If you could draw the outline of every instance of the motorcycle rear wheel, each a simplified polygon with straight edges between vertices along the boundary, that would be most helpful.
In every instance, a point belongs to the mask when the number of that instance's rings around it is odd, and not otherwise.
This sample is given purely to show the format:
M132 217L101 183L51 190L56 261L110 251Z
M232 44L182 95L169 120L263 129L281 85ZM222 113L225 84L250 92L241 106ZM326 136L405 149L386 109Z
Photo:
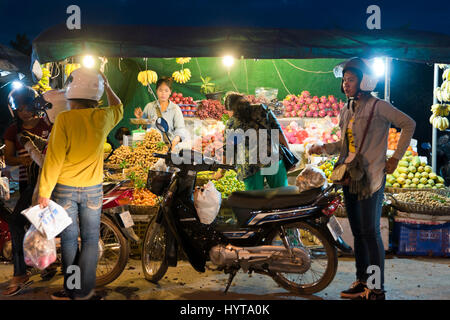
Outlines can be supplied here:
M130 249L128 241L122 233L117 225L109 218L102 213L101 220L99 245L103 251L99 257L98 266L97 264L96 286L101 287L111 283L119 277L125 268L128 262L130 251Z
M290 248L303 246L310 252L311 260L311 266L309 270L303 274L283 273L275 273L272 277L279 285L285 289L297 294L308 295L316 293L326 288L331 283L335 276L338 264L337 250L328 240L326 236L318 229L304 222L299 222L284 226L287 236ZM270 245L279 245L283 246L278 229L267 237L266 243ZM320 273L314 269L320 266L324 271L320 276L316 276ZM311 281L302 281L305 278L311 277ZM296 245L295 240L300 240Z
M168 268L168 263L166 254L167 236L165 225L157 223L155 215L150 222L147 228L142 246L142 252L141 257L142 267L145 279L153 283L157 283L165 274Z

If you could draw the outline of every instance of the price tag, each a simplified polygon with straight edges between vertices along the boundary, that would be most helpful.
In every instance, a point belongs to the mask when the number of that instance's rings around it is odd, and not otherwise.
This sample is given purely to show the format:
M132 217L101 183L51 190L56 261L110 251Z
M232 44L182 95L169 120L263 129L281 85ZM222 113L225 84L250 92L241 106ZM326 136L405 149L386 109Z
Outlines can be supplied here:
M128 228L133 226L134 224L133 220L129 211L126 211L122 213L121 212L120 216L125 228Z

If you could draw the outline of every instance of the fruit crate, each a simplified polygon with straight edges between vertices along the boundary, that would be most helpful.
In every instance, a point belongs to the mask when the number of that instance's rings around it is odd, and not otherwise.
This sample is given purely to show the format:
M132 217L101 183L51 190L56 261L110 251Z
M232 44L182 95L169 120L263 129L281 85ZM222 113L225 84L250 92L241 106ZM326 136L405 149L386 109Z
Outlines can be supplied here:
M141 255L141 251L142 245L147 227L150 221L153 216L151 215L132 215L132 216L134 223L133 229L136 234L140 239L139 243L132 241L130 241L130 245L131 255L135 256L139 256Z
M434 207L420 203L414 203L401 201L395 198L395 194L385 193L391 201L391 205L398 210L406 212L423 214L438 215L447 215L450 211L450 206L444 205L438 207ZM450 189L435 189L425 190L421 189L421 191L413 191L416 192L424 192L433 193L442 196L446 197L450 197Z
M449 243L450 231L450 222L434 221L418 220L408 219L396 217L394 221L393 242L393 248L397 255L424 256L439 256L450 257L450 247Z

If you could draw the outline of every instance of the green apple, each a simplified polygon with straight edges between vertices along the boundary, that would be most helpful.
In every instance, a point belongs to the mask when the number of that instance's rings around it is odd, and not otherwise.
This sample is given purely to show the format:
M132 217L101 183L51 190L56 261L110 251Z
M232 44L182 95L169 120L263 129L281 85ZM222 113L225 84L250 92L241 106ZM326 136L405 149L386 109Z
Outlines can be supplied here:
M412 180L410 179L406 179L405 182L405 184L409 184L408 185L412 183Z
M432 172L432 167L430 166L425 166L425 172L430 173Z
M417 188L422 189L426 186L423 184L419 184L417 187Z
M414 166L409 166L408 170L410 171L408 172L415 173L417 170L418 169Z
M421 173L417 172L415 174L415 178L419 178L419 180L422 176Z
M431 172L430 174L429 172L429 178L435 180L437 179L437 175L435 173Z
M433 186L435 183L436 182L432 179L429 179L427 183L429 185Z
M393 186L395 188L399 188L402 186L398 183L394 183Z
M426 172L422 172L421 174L422 178L427 178L428 180L429 174Z
M411 185L410 183L410 188L417 188L417 184L413 183Z
M424 177L420 179L420 183L423 184L427 184L428 183L428 179Z
M428 164L424 162L423 162L422 161L420 165L423 167L424 167Z
M397 178L397 183L401 184L401 185L405 184L406 179L404 177L401 177Z
M405 188L410 188L410 185L405 183L402 187Z
M417 183L418 185L420 181L419 178L413 178L412 181L412 183L417 185Z
M408 178L408 174L404 173L402 173L401 172L400 177L406 180Z
M420 173L425 171L425 167L424 166L420 166L417 168L417 172L421 172Z
M414 174L415 173L409 173L408 175L408 179L413 179L415 177Z
M437 177L438 183L443 184L444 184L445 181L442 177L438 176Z

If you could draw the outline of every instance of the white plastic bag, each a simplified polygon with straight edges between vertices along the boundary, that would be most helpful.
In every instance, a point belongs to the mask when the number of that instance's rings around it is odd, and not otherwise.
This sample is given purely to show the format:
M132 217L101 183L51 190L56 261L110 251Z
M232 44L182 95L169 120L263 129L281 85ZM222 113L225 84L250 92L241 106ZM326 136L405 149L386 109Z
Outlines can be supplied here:
M5 200L8 201L10 198L10 194L9 179L6 177L0 177L0 197Z
M220 209L221 203L221 194L215 187L213 183L210 180L207 184L202 187L197 187L194 193L194 205L201 223L206 224L211 224L215 219Z
M22 212L33 225L39 231L46 236L48 240L52 239L62 232L64 229L72 223L72 219L68 215L64 208L59 205L51 200L48 207L41 209L38 205L27 209Z
M24 239L23 245L24 253L24 257L25 263L29 266L35 267L41 270L45 269L51 264L56 261L56 247L54 239L48 239L32 225L26 233Z
M320 169L314 166L310 165L306 165L306 166L299 174L296 179L296 185L300 192L301 192L316 188L326 188L328 185L326 176L324 172Z

